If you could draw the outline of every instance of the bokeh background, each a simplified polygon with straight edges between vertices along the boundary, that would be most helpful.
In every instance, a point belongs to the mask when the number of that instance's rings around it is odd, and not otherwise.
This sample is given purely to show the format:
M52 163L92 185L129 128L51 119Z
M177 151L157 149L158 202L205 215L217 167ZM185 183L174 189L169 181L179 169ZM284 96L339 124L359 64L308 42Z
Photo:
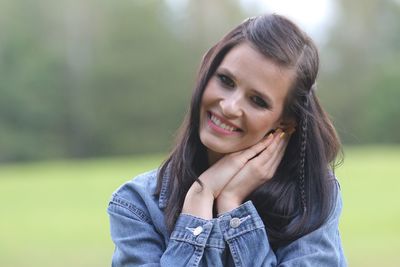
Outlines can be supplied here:
M8 267L37 266L109 266L114 244L110 240L106 209L110 195L119 185L139 173L158 166L172 146L176 131L186 111L201 57L224 33L248 17L267 12L276 12L290 17L311 35L319 46L321 54L321 70L318 82L318 94L335 124L344 144L344 162L336 171L341 184L344 206L340 227L345 251L350 266L399 266L400 236L400 66L400 0L308 0L302 1L216 0L72 0L66 1L36 0L1 0L0 5L0 193L0 266Z

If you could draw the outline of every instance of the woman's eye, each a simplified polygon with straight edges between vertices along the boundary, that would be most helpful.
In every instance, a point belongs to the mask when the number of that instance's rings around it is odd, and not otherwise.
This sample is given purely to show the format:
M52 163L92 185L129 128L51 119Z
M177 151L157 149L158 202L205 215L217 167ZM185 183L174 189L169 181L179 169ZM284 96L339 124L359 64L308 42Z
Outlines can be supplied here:
M257 96L253 96L252 98L251 96L251 101L252 99L253 103L260 107L265 108L269 107L268 106L268 105L261 97Z
M223 74L217 74L217 76L220 81L224 86L228 87L233 88L235 85L232 79L227 76Z

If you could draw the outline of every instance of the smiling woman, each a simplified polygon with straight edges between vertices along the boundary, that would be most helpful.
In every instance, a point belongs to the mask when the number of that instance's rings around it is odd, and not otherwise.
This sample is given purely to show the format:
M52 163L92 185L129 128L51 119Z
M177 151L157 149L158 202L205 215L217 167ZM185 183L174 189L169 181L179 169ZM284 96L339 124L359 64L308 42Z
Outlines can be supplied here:
M334 266L346 266L338 230L338 224L342 206L338 184L334 175L334 162L341 146L334 128L320 104L315 92L319 64L318 51L312 40L291 21L279 15L264 15L244 21L225 36L206 53L201 64L189 111L182 126L176 145L169 156L159 169L144 174L123 185L113 194L108 209L111 227L111 235L115 245L113 266Z

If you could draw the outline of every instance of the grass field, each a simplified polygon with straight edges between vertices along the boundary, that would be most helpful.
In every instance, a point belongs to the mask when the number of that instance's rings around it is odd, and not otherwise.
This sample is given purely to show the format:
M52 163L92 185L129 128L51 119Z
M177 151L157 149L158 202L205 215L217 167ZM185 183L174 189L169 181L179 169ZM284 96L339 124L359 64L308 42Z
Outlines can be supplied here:
M139 173L157 167L163 157L157 156L52 162L8 165L0 165L0 200L2 206L0 224L0 267L45 267L49 266L70 267L110 266L110 260L113 250L113 245L109 237L109 229L106 208L111 193L121 184ZM375 266L399 266L400 262L397 258L400 247L400 179L400 147L361 147L345 149L345 163L338 169L337 174L341 184L344 206L341 224L341 234L346 255L350 266L362 267Z

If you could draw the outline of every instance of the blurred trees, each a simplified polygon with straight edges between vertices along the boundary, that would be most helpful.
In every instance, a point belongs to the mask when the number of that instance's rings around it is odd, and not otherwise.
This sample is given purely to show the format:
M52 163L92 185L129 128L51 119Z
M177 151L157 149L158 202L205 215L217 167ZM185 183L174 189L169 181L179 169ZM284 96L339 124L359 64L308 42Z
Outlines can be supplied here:
M108 1L104 0L70 1L29 0L25 1L0 1L0 161L25 160L55 157L79 157L167 151L187 108L200 60L205 51L228 30L248 16L240 8L237 1L186 1L180 6L172 6L161 0ZM359 1L342 1L341 14L326 46L322 47L322 69L319 86L321 98L332 116L345 142L355 143L376 142L400 142L400 125L397 121L400 113L397 101L400 97L400 79L398 63L400 58L400 4L391 0L374 0L366 2Z
M207 47L242 17L238 6L222 0L214 4L219 11L211 19L202 15L212 1L193 1L183 10L173 10L162 0L109 1L81 0L61 1L38 0L34 1L1 1L0 6L0 66L1 74L0 93L0 161L23 160L57 157L78 157L167 151L186 110L200 60ZM224 18L217 17L224 14Z
M330 41L322 50L322 60L323 64L320 85L322 99L335 120L337 127L345 142L361 144L366 143L400 143L400 107L399 103L400 97L400 1L394 0L371 0L367 1L359 0L346 1L340 0L341 10L335 27L330 36Z

